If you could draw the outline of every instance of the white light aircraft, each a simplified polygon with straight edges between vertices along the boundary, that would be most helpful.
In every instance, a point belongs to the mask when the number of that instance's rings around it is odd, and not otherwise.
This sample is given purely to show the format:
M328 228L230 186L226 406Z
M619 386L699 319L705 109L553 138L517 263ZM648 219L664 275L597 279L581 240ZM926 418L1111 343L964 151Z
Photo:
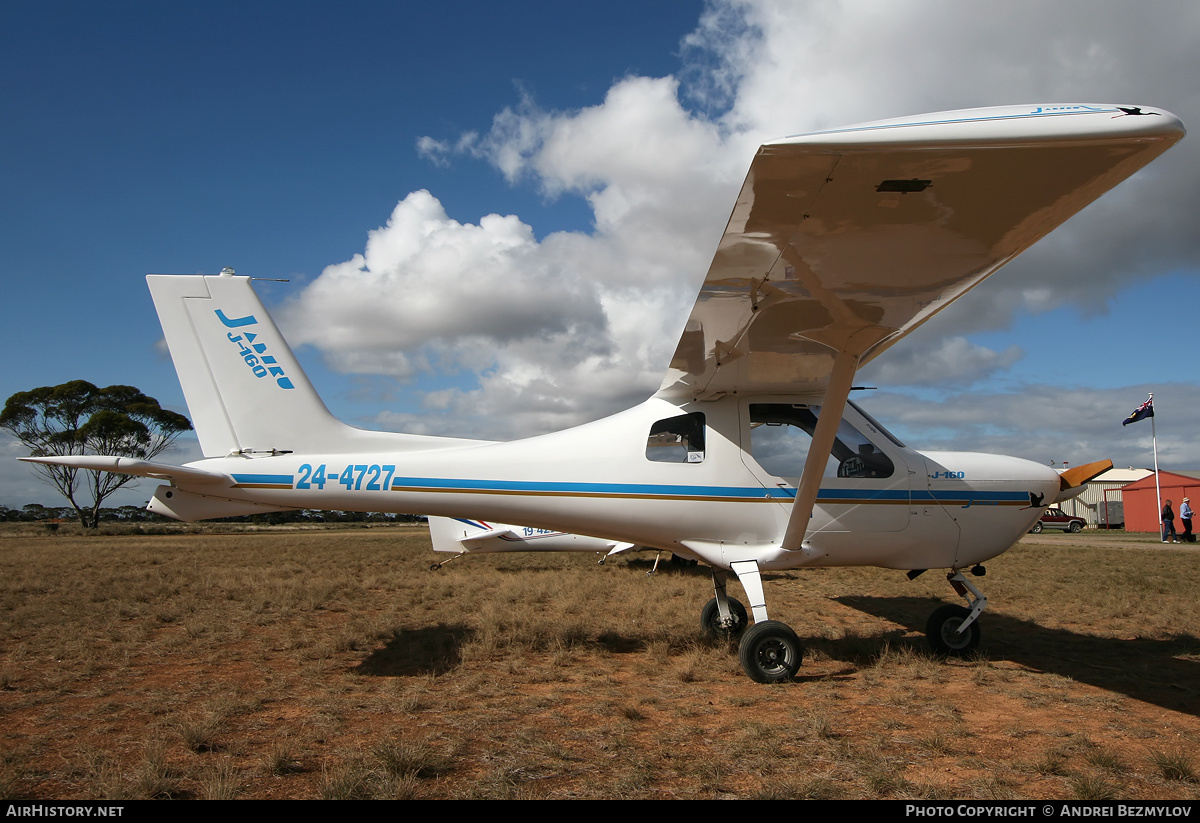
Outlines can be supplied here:
M702 611L702 626L740 637L739 658L748 676L762 683L789 680L801 664L802 648L792 628L769 617L760 574L804 567L869 565L904 570L944 569L966 607L947 605L934 612L927 627L933 647L952 654L974 649L986 599L963 573L1004 552L1029 530L1045 507L1073 491L1100 466L1078 467L1063 474L1031 461L987 454L913 451L849 400L856 371L1092 201L1169 148L1185 134L1179 119L1165 111L1144 106L1056 105L975 109L884 121L782 139L760 146L659 391L636 408L568 430L506 443L365 431L341 424L327 411L245 277L152 275L147 278L205 458L178 468L113 456L32 458L44 462L161 478L149 509L185 521L278 510L314 508L427 514L511 523L666 550L711 566L716 597ZM725 594L728 572L735 574L748 596L753 625L743 606Z

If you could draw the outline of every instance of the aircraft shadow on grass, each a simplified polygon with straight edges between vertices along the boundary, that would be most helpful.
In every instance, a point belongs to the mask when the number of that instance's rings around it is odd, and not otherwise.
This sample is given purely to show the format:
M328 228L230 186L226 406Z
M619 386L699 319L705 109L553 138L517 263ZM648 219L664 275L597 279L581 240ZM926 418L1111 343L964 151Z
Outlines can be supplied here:
M440 674L453 670L462 663L461 648L474 637L474 631L465 624L439 624L419 629L394 630L391 637L382 648L372 652L354 669L358 674L387 677Z
M1039 624L989 611L982 621L984 632L979 653L993 662L1004 660L1031 669L1055 674L1168 709L1200 717L1200 697L1195 684L1200 682L1200 660L1180 657L1186 655L1200 658L1200 639L1184 633L1168 639L1137 638L1128 640L1102 637L1046 627ZM898 624L920 634L931 605L939 602L935 598L843 596L834 601L860 611ZM828 650L836 657L838 641L831 641ZM888 633L881 633L878 638L882 643L888 639Z
M1033 670L1051 673L1170 710L1200 716L1200 701L1195 684L1200 681L1200 661L1186 657L1200 655L1200 639L1185 634L1162 640L1139 638L1129 640L1101 637L1041 626L1036 623L989 611L980 654L993 662L1006 661ZM395 630L383 647L367 654L355 670L363 675L389 677L440 674L453 670L463 662L462 649L474 639L476 631L462 623L442 623L424 628ZM858 664L879 654L885 646L911 643L925 651L924 639L914 640L910 634L924 632L924 620L932 607L943 601L927 597L892 597L845 596L833 599L838 603L903 627L841 640L802 638L807 645L818 646L832 658ZM637 653L645 648L644 638L629 637L611 632L583 639L616 654ZM810 679L802 668L799 674L800 681Z
M370 676L408 676L446 673L462 663L461 648L475 639L475 630L461 623L439 624L417 629L395 630L382 648L371 653L355 668L358 673ZM615 654L639 652L645 648L645 638L624 636L614 632L604 632L596 636L581 639ZM665 558L658 566L655 574L663 575L708 576L708 569L691 562L674 561L667 552ZM521 565L510 568L496 567L495 572L525 575L535 572L559 572L562 566L552 563L540 565L527 559ZM630 558L625 564L634 572L648 572L655 568L654 559Z

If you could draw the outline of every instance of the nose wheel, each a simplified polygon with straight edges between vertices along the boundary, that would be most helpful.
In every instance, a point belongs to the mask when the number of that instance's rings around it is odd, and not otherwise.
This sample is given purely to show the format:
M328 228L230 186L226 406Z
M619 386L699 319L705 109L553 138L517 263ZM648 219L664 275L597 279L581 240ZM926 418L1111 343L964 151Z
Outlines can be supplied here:
M966 656L977 647L981 637L981 631L976 621L964 626L970 614L968 609L954 605L946 605L937 609L931 614L926 626L927 637L934 652L940 655L957 656Z
M987 605L987 598L958 570L954 570L946 577L958 594L966 600L968 606L945 605L938 608L930 616L926 625L926 635L934 654L949 656L965 657L975 650L981 640L981 631L977 619ZM982 567L976 567L976 573L982 575Z

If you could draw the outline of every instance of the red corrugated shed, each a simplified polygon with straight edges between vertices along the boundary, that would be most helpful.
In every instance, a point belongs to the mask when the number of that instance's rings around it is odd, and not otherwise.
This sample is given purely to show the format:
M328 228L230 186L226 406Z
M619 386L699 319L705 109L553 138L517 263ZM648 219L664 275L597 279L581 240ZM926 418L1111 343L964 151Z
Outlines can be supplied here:
M1126 531L1155 533L1160 530L1155 485L1155 476L1151 475L1122 487L1122 496L1124 505L1125 527ZM1177 532L1182 530L1179 515L1181 500L1190 496L1192 509L1200 513L1200 480L1171 472L1160 471L1158 477L1163 502L1171 499L1176 516L1175 525ZM1194 517L1193 530L1200 528L1200 523Z

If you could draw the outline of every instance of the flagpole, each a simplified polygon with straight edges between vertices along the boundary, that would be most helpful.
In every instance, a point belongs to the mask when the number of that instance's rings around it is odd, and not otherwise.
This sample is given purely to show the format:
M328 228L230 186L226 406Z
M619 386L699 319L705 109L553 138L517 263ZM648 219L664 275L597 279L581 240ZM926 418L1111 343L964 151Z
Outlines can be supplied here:
M1163 536L1162 502L1157 450L1156 424L1153 403L1153 393L1150 392L1147 401L1140 406L1121 423L1123 427L1131 423L1137 422L1149 416L1152 424L1152 443L1154 463L1154 469L1156 496L1156 503L1158 508L1160 537Z
M1156 425L1155 417L1151 414L1152 428L1152 442L1156 490L1157 510L1160 515L1159 530L1160 536L1165 543L1165 527L1162 521L1162 503L1157 455L1156 434ZM1148 402L1152 402L1154 393L1150 393Z

